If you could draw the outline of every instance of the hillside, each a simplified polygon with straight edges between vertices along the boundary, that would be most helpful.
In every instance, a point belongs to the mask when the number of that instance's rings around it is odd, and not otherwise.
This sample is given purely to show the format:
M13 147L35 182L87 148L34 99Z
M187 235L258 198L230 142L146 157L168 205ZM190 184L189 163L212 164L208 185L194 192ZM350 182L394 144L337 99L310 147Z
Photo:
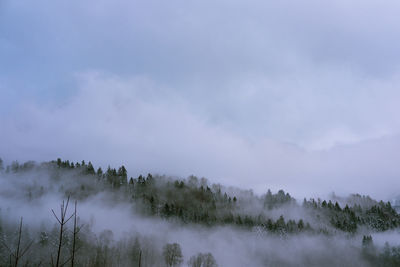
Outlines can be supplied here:
M227 261L217 247L214 252L209 246L198 247L208 251L196 251L196 245L188 249L178 242L181 237L172 242L170 237L163 237L155 228L166 229L179 235L186 231L206 236L228 232L250 239L244 243L277 244L278 248L270 249L262 255L263 245L248 253L257 255L256 266L294 266L296 261L300 266L317 266L326 260L325 266L341 264L345 266L365 266L365 264L385 266L398 266L400 259L400 247L374 244L372 236L399 231L400 216L392 207L390 202L376 201L369 197L356 194L343 198L322 200L318 199L297 200L282 190L275 192L268 190L262 195L257 195L250 191L209 183L206 179L193 176L183 179L149 174L131 178L124 166L103 170L83 161L75 163L59 159L54 161L41 163L28 162L21 164L15 162L1 169L0 209L0 266L13 266L74 266L140 266L158 266L186 264L192 266L225 266ZM296 248L304 239L323 244L324 257L314 254L316 248L306 245L303 249ZM293 259L286 259L273 250L286 247L296 252ZM61 230L59 220L63 217L57 207L64 202L65 219L71 218ZM331 261L343 248L337 248L338 244L345 244L344 258ZM153 231L142 232L137 224L154 225ZM100 230L97 225L106 218L111 221L111 225ZM194 251L193 255L182 255L182 251ZM78 206L75 217L73 202ZM116 209L121 212L115 216ZM113 233L121 232L118 236Z

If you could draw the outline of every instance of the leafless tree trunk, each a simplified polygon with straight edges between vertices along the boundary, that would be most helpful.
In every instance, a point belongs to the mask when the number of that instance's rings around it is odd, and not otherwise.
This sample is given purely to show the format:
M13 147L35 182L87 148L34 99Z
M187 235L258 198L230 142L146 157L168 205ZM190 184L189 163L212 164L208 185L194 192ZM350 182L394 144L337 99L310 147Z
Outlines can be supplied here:
M74 221L73 238L72 254L71 259L71 267L74 267L75 254L76 250L76 239L78 231L79 231L77 227L77 201L75 201L74 217Z
M63 240L64 227L67 222L75 215L73 214L67 219L66 220L66 215L70 198L70 196L69 195L65 204L64 200L61 205L60 214L60 218L56 215L53 209L52 208L52 212L54 216L60 225L59 243L58 246L56 262L55 266L58 267L60 267L61 252L63 243L62 244Z
M5 248L6 247L10 254L10 266L12 266L12 258L14 258L14 267L18 267L19 262L20 260L29 249L33 242L32 240L22 251L21 248L22 230L23 222L23 218L21 217L18 233L18 237L17 246L14 252L2 241L2 242Z
M15 254L15 267L19 266L18 265L18 263L20 255L19 256L20 251L20 247L22 231L22 216L21 218L20 225L19 229L18 238L17 246Z

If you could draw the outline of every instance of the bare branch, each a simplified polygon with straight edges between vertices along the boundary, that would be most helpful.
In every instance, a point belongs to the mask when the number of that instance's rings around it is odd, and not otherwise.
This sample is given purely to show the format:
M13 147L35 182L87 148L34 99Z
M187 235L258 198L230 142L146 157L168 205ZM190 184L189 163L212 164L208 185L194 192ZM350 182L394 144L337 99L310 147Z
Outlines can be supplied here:
M52 211L58 222L60 226L59 237L58 248L57 253L57 257L55 266L58 267L65 265L69 260L65 262L60 265L61 255L63 243L63 234L65 230L64 225L68 223L68 222L75 214L75 213L71 215L67 220L66 216L68 209L70 198L70 196L68 196L67 201L63 201L60 207L60 218L56 216L54 211L52 209Z
M65 220L64 224L65 224L75 215L73 214L66 220Z
M64 214L64 218L67 211L69 203L70 198L70 194L67 198L66 207L65 205Z
M18 239L17 248L15 254L15 267L19 266L18 265L18 262L20 258L19 254L20 250L21 239L22 233L22 226L23 218L21 217L19 229L18 235Z
M65 262L60 265L60 267L62 267L69 262L72 258L72 256L68 258Z
M6 247L10 254L14 257L15 257L15 256L12 251L6 244L2 239L1 241L4 247L5 246Z
M51 209L52 212L55 217L60 224L61 224L60 220L59 219L55 213L53 209Z
M22 252L20 257L22 258L23 256L29 249L33 243L33 241L31 241L23 251L24 252Z

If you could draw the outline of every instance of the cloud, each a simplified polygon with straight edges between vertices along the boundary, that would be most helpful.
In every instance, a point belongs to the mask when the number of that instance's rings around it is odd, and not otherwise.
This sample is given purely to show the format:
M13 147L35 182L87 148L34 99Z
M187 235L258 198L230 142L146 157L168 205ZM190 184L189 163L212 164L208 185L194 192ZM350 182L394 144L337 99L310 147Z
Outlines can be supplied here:
M323 4L313 0L298 2L246 1L146 1L97 1L95 6L89 1L70 1L65 3L42 0L34 3L27 1L2 1L0 11L0 95L0 151L8 158L47 160L60 156L74 160L89 159L101 164L127 164L132 173L156 172L186 176L192 173L228 183L264 190L266 186L301 189L305 192L314 192L312 188L341 191L389 192L399 171L394 162L400 130L399 109L400 94L397 89L399 82L399 2L393 1L377 4L373 1L338 1Z
M308 150L292 144L265 137L249 138L221 125L216 124L199 115L189 101L177 94L171 94L168 89L145 77L135 77L128 79L105 73L91 72L79 76L79 87L78 94L65 104L58 106L50 105L27 104L20 108L19 112L1 120L0 146L7 159L30 160L52 160L59 156L71 160L91 160L96 164L104 167L108 164L116 165L125 164L132 176L147 172L183 176L193 174L206 177L215 182L255 189L259 193L264 192L269 187L274 189L285 188L299 197L312 195L319 189L321 194L333 191L346 194L356 192L371 194L376 197L388 197L396 193L394 189L400 171L395 160L399 155L399 136L395 135L359 142L349 145L336 146L327 150Z
M164 94L178 95L195 107L194 112L210 122L228 127L237 134L253 138L265 137L293 143L310 148L329 148L338 143L352 143L399 133L399 122L395 115L400 96L397 89L399 78L399 19L397 15L400 7L396 1L388 1L377 6L374 1L338 1L323 4L313 0L304 1L300 3L260 1L256 0L244 3L239 1L204 1L200 3L189 1L174 1L167 3L160 1L98 1L95 7L88 1L71 1L63 3L42 0L33 4L29 2L3 1L0 22L1 39L0 88L2 93L0 112L5 115L24 99L34 99L38 102L63 102L65 97L73 97L79 88L74 82L74 75L96 69L124 78L144 76L165 88Z

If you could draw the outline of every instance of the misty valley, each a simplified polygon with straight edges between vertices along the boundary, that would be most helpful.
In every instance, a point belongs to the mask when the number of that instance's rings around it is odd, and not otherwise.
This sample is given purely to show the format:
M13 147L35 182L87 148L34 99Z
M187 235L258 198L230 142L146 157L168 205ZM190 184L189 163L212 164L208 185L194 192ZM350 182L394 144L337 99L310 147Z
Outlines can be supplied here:
M91 162L72 162L59 159L50 162L36 163L32 161L21 163L15 161L5 167L0 159L0 266L86 266L90 267L117 266L188 266L192 267L243 266L400 266L400 250L399 235L400 217L392 203L375 200L368 196L354 194L345 197L333 195L328 199L295 199L288 192L266 190L262 196L251 191L211 183L206 179L193 176L184 179L152 174L131 178L124 167L95 168Z

